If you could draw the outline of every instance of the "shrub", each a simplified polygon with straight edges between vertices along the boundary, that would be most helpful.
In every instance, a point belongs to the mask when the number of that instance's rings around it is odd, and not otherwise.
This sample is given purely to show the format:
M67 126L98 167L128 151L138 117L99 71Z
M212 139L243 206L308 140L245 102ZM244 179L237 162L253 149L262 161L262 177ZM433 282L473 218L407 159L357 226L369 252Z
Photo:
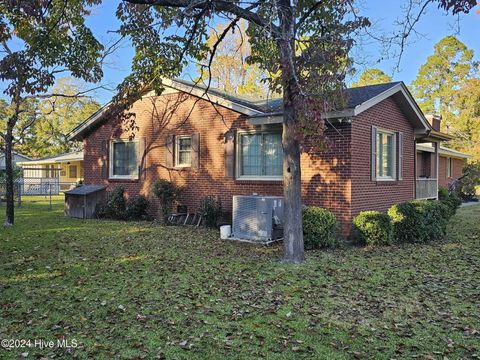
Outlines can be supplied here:
M461 205L462 201L457 192L451 192L445 199L442 195L442 198L438 197L443 204L447 206L448 210L448 217L449 217L453 216L460 205Z
M476 162L472 163L466 165L463 170L464 176L459 180L458 185L458 189L461 197L466 200L473 200L476 196L476 188L480 183L480 162Z
M388 210L388 214L391 220L393 228L393 237L395 241L400 243L411 242L420 242L424 238L423 231L423 219L421 214L417 210L413 202L406 202L394 205Z
M129 220L145 220L149 219L148 210L150 204L146 197L142 195L137 195L127 200L126 206L126 218Z
M444 200L448 199L449 195L448 189L444 187L440 187L438 191L438 199L441 201L446 201Z
M450 209L446 205L439 201L422 200L422 201L416 200L395 205L389 209L388 214L391 219L393 227L393 236L396 241L400 243L409 242L425 242L442 238L445 234L450 214Z
M417 201L414 203L418 212L421 214L423 221L423 233L422 231L423 238L420 240L424 242L441 239L445 236L448 222L450 215L450 209L446 205L439 201L428 201Z
M173 183L169 181L164 179L160 179L153 184L152 189L153 194L160 200L160 206L162 213L164 223L167 223L169 215L172 210L173 204L178 198L182 189Z
M304 245L306 249L311 249L323 247L332 247L337 244L336 231L336 219L333 213L325 209L318 207L312 206L310 207L305 207L302 213L303 227Z
M218 222L222 216L222 207L221 202L212 196L207 196L201 200L200 205L200 211L204 219L205 226L213 228L217 226Z
M361 243L374 246L379 245L387 245L391 243L392 237L392 226L390 218L387 214L376 211L361 211L353 220L353 224L361 242Z
M95 217L100 218L119 220L135 220L148 219L148 212L149 202L144 196L140 195L133 197L127 201L125 199L123 186L117 186L112 191L107 193L105 199L97 204L95 210Z
M125 216L126 204L124 196L124 188L121 186L116 186L113 191L107 193L105 197L101 202L97 203L95 210L95 214L97 218L116 219L124 219Z
M112 219L116 219L120 220L126 218L126 203L124 195L124 186L116 186L111 192L107 193L106 199L105 212L105 218Z

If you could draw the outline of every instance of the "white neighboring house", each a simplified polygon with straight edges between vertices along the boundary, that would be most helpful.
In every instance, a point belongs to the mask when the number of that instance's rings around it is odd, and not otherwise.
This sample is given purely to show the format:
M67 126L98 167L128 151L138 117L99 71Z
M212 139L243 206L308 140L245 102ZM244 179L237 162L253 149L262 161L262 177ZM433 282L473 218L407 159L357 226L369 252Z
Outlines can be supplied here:
M13 159L13 163L14 167L20 163L25 163L25 164L33 160L29 157L25 155L15 152L12 153ZM6 154L2 153L0 155L0 171L5 170L5 155Z
M80 151L51 156L26 162L19 162L17 165L23 169L22 190L22 194L27 195L56 195L61 191L68 190L75 186L78 182L83 181L84 174L83 161L83 151Z

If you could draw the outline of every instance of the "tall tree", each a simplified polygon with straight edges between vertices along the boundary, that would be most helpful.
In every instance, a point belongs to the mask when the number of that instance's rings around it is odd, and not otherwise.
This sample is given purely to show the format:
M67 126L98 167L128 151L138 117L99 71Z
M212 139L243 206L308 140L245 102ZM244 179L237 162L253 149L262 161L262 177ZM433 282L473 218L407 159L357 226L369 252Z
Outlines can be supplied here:
M74 96L85 90L85 86L81 86L73 78L60 78L52 89L52 93L62 95L39 99L34 97L26 99L24 108L13 131L12 145L14 150L33 158L54 155L81 149L81 144L67 140L67 135L69 131L97 110L101 106L88 95ZM5 119L12 115L12 109L4 100L0 100L0 119ZM0 133L4 133L7 126L6 122L0 122ZM4 149L3 139L0 139L0 148Z
M464 43L454 36L447 36L439 41L434 47L434 52L420 68L417 76L412 84L414 93L423 111L427 113L436 113L441 115L443 120L442 123L443 128L454 123L457 111L456 104L458 101L459 90L464 86L470 77L474 68L473 55L473 50L469 49Z
M23 147L31 153L23 152L34 157L40 157L75 151L81 149L81 144L74 142L68 141L67 134L77 125L100 108L100 104L92 99L90 96L74 96L87 89L71 78L60 78L52 89L52 93L61 94L63 96L53 96L40 102L38 107L40 112L37 120L34 124L31 131L32 135L28 145Z
M473 78L468 80L464 86L460 89L459 94L456 98L456 102L455 106L458 110L454 123L450 125L449 132L456 138L451 142L452 146L459 150L467 152L473 156L472 161L480 161L480 78Z
M207 65L209 60L208 56L202 63L198 65L198 72L199 76L204 82L209 81L213 87L220 89L231 94L247 95L259 98L266 98L269 94L269 87L266 83L267 73L261 70L257 64L250 64L246 61L251 54L251 48L249 39L246 33L247 25L245 19L238 22L238 28L234 31L228 32L223 41L218 42L220 35L225 31L226 24L220 24L211 30L207 43L210 52L216 44L215 56L209 66Z
M373 69L368 69L363 72L360 76L358 80L352 84L352 87L358 87L379 84L392 82L392 78L380 69L372 68Z
M12 132L12 148L21 153L28 156L34 155L29 151L35 140L35 136L33 132L33 125L38 118L38 109L39 101L33 97L25 100L22 112L19 114L17 122ZM4 100L0 100L0 119L9 119L13 114L14 110L13 106ZM7 121L0 121L0 134L5 134L7 129ZM5 145L4 138L0 136L0 146L3 152L5 149Z
M224 30L218 37L217 44L224 40L229 31L237 27L239 21L244 18L248 23L247 33L251 41L251 55L248 62L257 64L268 73L279 73L278 77L268 79L271 89L281 88L283 96L283 182L285 206L284 241L284 260L288 262L303 262L304 252L302 228L300 146L306 134L315 134L317 143L323 142L325 125L322 114L335 108L344 87L345 74L350 64L348 54L353 43L352 36L358 29L369 25L368 19L359 16L354 12L353 1L335 0L320 1L264 0L249 2L234 0L125 0L117 10L117 15L123 23L121 30L122 34L131 38L136 49L132 73L119 88L121 95L119 100L140 95L139 85L148 85L160 93L163 89L162 78L177 76L190 59L204 59L207 53L212 62L218 45L209 48L206 41L209 26L218 18L229 20ZM475 6L476 0L424 0L420 2L424 7L435 1L440 7L455 13L469 10Z
M15 128L22 113L27 111L28 100L40 94L45 94L54 83L56 75L69 71L72 76L91 82L99 81L102 75L101 66L101 59L103 47L95 38L90 30L84 23L91 7L102 0L56 0L44 1L14 0L0 2L0 50L3 56L0 60L0 79L7 85L3 95L8 96L11 113L5 120L7 126L1 136L4 140L5 148L7 203L5 225L10 226L14 224L14 191L12 157L12 147Z

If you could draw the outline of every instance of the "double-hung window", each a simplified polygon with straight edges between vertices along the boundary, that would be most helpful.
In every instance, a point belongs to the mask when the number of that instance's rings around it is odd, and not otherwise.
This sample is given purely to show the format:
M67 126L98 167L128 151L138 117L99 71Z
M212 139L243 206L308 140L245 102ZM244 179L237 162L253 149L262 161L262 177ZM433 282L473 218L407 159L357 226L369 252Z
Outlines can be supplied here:
M283 172L283 150L280 132L248 132L244 133L239 133L237 141L237 178L242 179L246 179L250 178L255 179L281 179Z
M176 136L175 147L175 166L180 167L190 167L192 164L192 145L191 136Z
M376 180L394 180L396 176L396 138L395 133L377 129L376 134Z
M446 176L447 178L451 178L452 176L452 162L450 157L447 157L446 160Z
M110 178L138 178L138 163L137 159L138 149L138 141L134 140L133 141L123 140L115 140L111 142L110 151Z

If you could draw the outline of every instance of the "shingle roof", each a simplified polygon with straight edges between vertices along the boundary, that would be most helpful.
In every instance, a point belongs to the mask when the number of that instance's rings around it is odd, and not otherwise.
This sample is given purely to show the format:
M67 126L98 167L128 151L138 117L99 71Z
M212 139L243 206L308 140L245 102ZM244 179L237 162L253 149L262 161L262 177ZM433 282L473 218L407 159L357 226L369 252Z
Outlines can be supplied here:
M241 113L254 116L270 115L274 113L281 113L283 110L283 101L280 97L265 99L259 99L246 96L234 95L212 87L208 87L207 95L200 90L207 90L207 85L201 82L193 82L182 79L167 80L170 84L168 86L188 93L190 91L194 94L208 100L208 96L215 97L218 103L220 98L230 104L223 104ZM370 100L383 93L391 88L401 84L401 82L393 82L389 83L346 89L346 101L347 105L345 109L336 109L339 110L350 110ZM69 140L77 140L92 127L102 121L108 109L111 104L107 104L79 125L69 133Z
M82 185L68 191L65 191L65 194L72 195L86 195L100 191L106 189L106 187L101 185Z
M348 104L347 108L354 108L359 105L381 94L391 88L401 83L402 82L392 82L388 83L380 84L358 87L352 88L347 89L346 94L348 102L346 103Z
M270 113L282 111L283 99L279 97L259 100L245 96L233 95L215 88L210 87L207 92L213 94L258 110L265 113ZM365 86L346 89L346 97L347 109L351 109L377 96L400 83L401 82L391 82L387 83ZM179 79L174 80L188 86L198 87L206 90L206 86L200 82L196 84L187 80Z

